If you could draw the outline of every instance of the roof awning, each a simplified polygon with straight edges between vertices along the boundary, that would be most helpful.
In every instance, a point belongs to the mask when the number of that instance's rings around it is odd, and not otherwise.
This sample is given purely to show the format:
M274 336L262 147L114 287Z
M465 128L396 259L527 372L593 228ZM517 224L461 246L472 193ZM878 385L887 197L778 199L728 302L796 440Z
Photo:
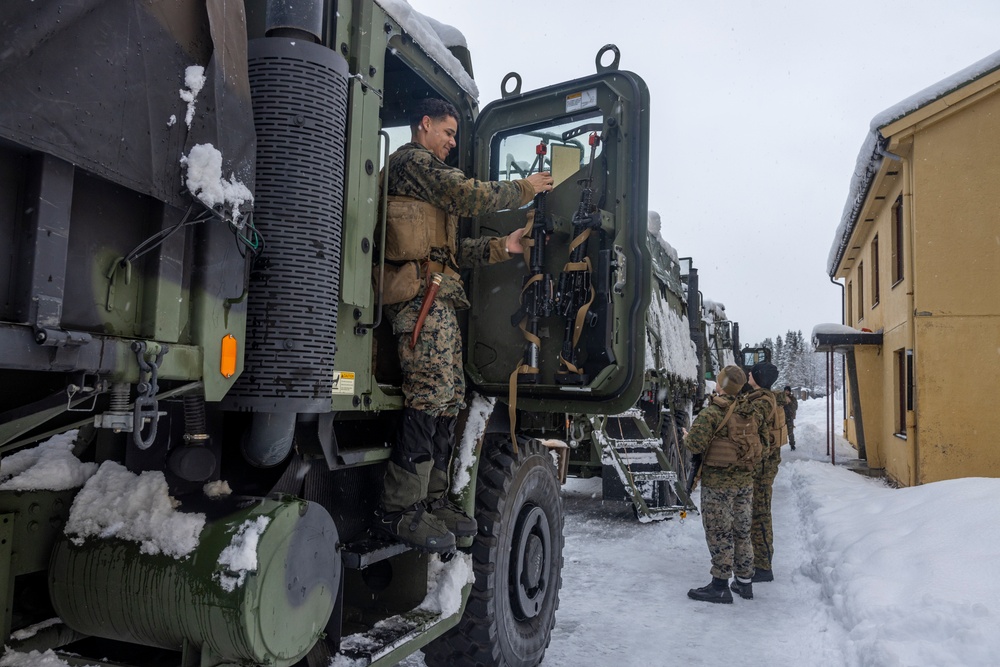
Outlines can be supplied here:
M832 352L845 353L859 345L882 345L883 333L857 329L841 324L821 324L814 327L812 334L812 340L815 351L820 352Z

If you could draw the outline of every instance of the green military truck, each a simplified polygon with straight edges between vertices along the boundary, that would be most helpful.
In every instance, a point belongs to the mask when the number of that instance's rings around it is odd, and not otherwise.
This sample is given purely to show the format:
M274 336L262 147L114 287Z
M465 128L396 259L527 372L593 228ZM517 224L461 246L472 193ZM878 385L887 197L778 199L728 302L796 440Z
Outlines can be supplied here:
M650 253L646 239L648 93L640 76L619 69L617 47L600 49L594 74L529 92L515 73L503 80L502 99L479 110L469 51L444 27L399 0L58 0L2 3L0 18L0 230L7 243L0 257L0 638L9 654L49 655L69 663L149 666L393 664L422 648L428 665L536 665L548 645L559 600L563 546L558 442L566 412L621 411L634 403L643 386L643 319L650 295ZM427 95L451 101L463 115L452 164L480 179L518 178L530 171L551 170L557 183L533 229L546 253L463 275L474 308L461 314L470 392L460 423L451 494L477 516L479 533L442 558L376 540L369 532L403 401L396 350L373 277L384 270L381 169L393 148L408 141L407 110ZM524 208L461 221L462 234L501 235L527 224ZM567 378L560 360L569 354L578 372ZM566 323L583 309L581 328ZM587 228L590 242L573 244Z
M648 241L653 259L653 292L646 318L646 363L644 388L636 404L622 413L568 414L566 439L570 445L569 475L581 477L601 476L603 499L630 503L640 522L669 519L695 509L684 482L690 475L690 454L683 448L680 432L704 406L709 383L725 365L734 363L739 346L739 324L728 319L723 305L704 299L699 288L699 275L691 257L679 258L676 251L659 235L659 216L651 211Z

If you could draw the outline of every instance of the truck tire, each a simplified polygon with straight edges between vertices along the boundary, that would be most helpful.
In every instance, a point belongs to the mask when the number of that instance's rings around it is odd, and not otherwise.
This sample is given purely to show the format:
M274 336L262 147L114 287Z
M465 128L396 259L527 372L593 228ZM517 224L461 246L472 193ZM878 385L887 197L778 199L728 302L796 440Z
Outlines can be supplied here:
M472 547L475 581L462 619L456 627L424 649L427 667L475 666L480 667L533 667L541 661L551 637L561 580L564 517L560 487L552 457L538 441L519 438L517 455L507 437L491 433L484 443L478 473L476 496L476 517L479 528Z

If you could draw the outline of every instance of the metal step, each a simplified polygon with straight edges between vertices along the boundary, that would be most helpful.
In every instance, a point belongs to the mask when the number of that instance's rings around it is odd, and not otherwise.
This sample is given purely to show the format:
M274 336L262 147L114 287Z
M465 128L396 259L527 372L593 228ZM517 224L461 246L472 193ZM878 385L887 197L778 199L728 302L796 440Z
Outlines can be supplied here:
M399 542L393 542L378 540L373 538L363 540L344 545L342 552L343 565L350 569L362 569L372 564L392 557L408 551L410 547Z
M659 470L657 471L633 471L629 474L634 481L664 481L672 483L677 482L678 478L676 473L672 471L667 471Z

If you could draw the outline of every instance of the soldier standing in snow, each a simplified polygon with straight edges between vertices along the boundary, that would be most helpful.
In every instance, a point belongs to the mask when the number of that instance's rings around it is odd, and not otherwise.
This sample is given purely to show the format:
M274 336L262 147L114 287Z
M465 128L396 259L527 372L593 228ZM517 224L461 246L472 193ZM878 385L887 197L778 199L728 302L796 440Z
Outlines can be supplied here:
M791 450L795 450L794 423L797 411L798 401L792 391L791 385L785 385L783 393L787 401L783 407L788 435L788 439Z
M456 142L459 115L454 106L441 100L428 98L419 102L411 116L411 142L397 149L388 160L387 261L383 291L387 313L396 336L403 377L404 412L386 471L377 529L382 533L421 549L440 552L454 549L456 538L476 535L476 520L448 499L449 475L457 417L465 399L461 336L455 310L470 307L457 270L511 259L511 253L522 252L520 228L505 237L456 240L458 218L524 206L539 192L550 191L554 184L549 172L535 173L525 179L505 182L479 181L444 163Z
M781 460L780 449L786 437L784 429L784 412L781 406L785 401L783 393L778 397L770 388L779 375L777 368L769 362L761 362L753 366L749 374L748 382L752 390L748 396L763 420L769 434L764 443L764 452L761 460L754 472L754 494L753 498L752 539L754 554L754 582L773 582L772 562L773 554L773 535L771 509L773 484Z
M732 603L733 599L729 584L730 575L735 574L731 589L746 599L752 599L753 551L750 535L752 513L753 471L761 452L761 439L767 437L766 427L757 419L753 405L743 396L737 396L746 382L746 375L739 366L724 367L718 376L716 390L719 394L698 415L684 439L684 445L691 453L703 455L701 474L701 513L712 564L712 582L703 587L689 590L687 596L695 600L719 603ZM736 443L737 439L742 443L755 442L755 449L748 451Z

